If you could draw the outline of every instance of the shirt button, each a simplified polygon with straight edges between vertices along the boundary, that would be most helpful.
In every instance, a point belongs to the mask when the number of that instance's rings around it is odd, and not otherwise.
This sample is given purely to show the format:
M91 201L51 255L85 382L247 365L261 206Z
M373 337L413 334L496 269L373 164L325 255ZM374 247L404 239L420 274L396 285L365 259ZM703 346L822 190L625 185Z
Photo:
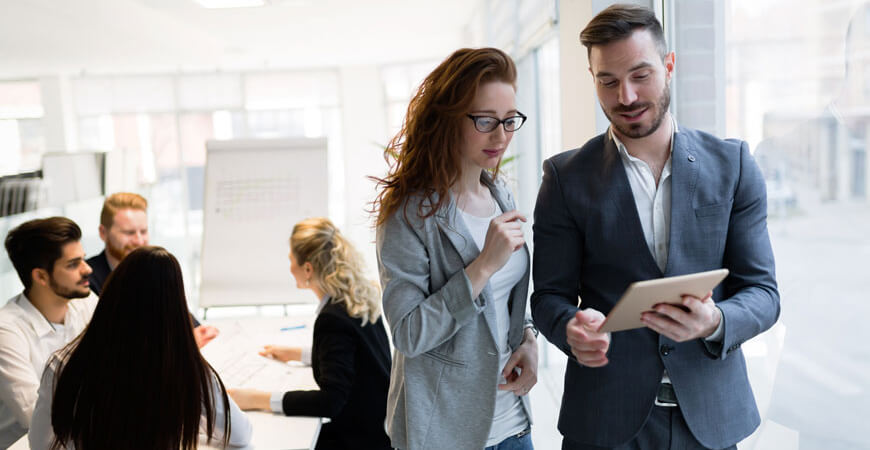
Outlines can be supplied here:
M670 353L674 348L668 345L663 345L660 347L660 351L661 355L666 356L668 356Z

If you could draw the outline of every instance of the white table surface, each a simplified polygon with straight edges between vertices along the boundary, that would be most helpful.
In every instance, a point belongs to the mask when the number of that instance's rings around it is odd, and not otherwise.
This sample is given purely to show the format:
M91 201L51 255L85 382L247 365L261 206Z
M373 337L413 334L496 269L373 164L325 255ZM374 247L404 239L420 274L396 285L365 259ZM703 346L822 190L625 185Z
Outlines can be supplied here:
M268 391L306 390L318 389L310 367L297 363L286 364L260 357L257 353L266 344L310 347L314 316L298 316L294 317L258 317L235 319L219 319L206 322L220 329L219 336L203 348L202 353L210 362L221 355L244 353L247 362L266 364L256 375L240 386L233 385L231 377L223 380L227 388L253 388ZM253 425L253 442L245 449L313 449L320 429L321 419L310 417L291 417L264 411L248 411L248 415ZM213 364L220 374L220 366ZM285 331L280 330L288 327L293 329Z

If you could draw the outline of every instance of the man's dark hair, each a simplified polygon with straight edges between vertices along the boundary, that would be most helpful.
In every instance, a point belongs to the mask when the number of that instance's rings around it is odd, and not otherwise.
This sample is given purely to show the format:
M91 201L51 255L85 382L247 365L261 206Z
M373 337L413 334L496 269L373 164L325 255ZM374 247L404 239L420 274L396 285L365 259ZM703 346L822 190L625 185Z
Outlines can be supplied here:
M82 232L76 223L65 217L51 217L43 219L36 219L23 223L9 232L5 240L5 247L10 259L24 286L26 294L30 289L32 285L31 271L35 268L42 268L51 273L55 263L62 255L62 247L67 243L80 241Z
M667 54L667 46L662 27L654 12L648 8L631 4L614 4L603 10L592 19L580 33L580 41L587 49L587 57L593 46L600 46L628 38L637 30L645 30L649 31L655 42L658 53L663 59Z

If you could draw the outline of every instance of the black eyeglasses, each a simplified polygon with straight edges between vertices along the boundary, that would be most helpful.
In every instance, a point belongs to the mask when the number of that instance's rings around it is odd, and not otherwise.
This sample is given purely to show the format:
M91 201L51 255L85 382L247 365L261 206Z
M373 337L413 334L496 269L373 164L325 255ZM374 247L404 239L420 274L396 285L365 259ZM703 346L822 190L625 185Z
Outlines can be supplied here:
M466 116L472 120L477 131L484 133L488 133L493 131L501 124L506 132L513 132L521 128L527 118L524 114L517 112L517 115L500 120L498 118L489 116L478 116L469 114Z

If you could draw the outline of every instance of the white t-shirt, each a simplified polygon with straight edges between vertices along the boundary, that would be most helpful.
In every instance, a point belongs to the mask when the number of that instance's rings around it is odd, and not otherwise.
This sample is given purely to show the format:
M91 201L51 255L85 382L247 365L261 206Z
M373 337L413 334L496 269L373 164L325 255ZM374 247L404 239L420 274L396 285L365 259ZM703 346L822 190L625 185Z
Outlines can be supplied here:
M499 370L504 368L511 355L511 350L508 344L508 336L510 321L508 303L512 289L522 278L528 268L528 261L521 249L513 253L507 262L501 269L491 276L488 283L495 301L499 355ZM520 398L511 391L497 390L494 417L486 447L493 446L507 438L526 430L530 425ZM488 217L476 217L459 209L461 217L469 231L478 249L482 249L491 220L503 212L496 206L493 214ZM500 374L499 383L506 383L506 379Z

